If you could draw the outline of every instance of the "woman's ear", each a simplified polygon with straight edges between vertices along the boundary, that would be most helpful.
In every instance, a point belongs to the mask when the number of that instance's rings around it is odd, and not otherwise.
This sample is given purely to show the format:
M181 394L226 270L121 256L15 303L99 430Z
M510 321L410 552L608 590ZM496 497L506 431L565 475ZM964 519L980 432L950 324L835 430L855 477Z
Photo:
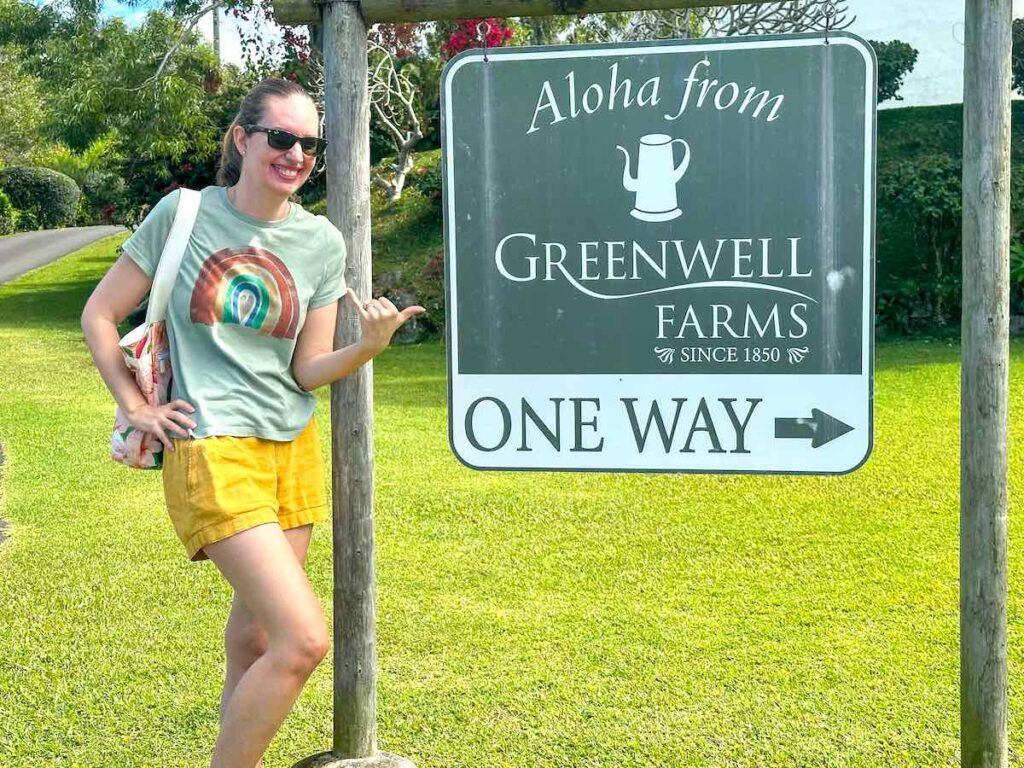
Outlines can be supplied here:
M240 155L244 156L246 152L247 135L246 137L245 129L237 125L232 128L232 138L235 146Z

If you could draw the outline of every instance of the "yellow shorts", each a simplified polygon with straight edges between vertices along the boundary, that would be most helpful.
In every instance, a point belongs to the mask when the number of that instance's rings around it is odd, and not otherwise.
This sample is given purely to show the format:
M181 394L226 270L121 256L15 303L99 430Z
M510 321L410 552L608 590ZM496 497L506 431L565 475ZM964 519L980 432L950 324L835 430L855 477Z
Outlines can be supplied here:
M191 561L209 560L203 546L260 524L278 523L282 530L328 520L330 516L326 495L324 466L316 420L314 416L301 434L291 441L276 441L255 437L215 436L197 439L174 439L174 451L164 451L162 474L167 508L177 533Z

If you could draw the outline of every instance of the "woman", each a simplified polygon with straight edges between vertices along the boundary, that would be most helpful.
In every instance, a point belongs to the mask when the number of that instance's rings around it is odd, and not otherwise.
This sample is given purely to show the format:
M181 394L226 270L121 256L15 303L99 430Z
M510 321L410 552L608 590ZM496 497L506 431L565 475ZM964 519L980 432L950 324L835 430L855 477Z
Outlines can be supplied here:
M324 614L303 570L313 524L329 519L312 390L345 376L385 349L397 328L423 307L399 310L384 296L362 304L344 282L345 245L342 236L324 216L311 215L289 199L307 179L326 143L318 137L319 120L316 106L301 86L283 79L269 79L250 90L224 138L216 186L203 188L199 213L172 292L166 320L174 373L171 403L159 407L147 406L119 352L117 326L147 293L176 210L178 191L165 195L122 247L123 252L95 289L82 314L82 329L102 378L134 427L155 434L165 446L163 480L168 512L191 561L211 559L235 591L225 633L227 669L221 704L221 728L213 753L211 768L258 768L267 747L310 675L329 651L329 635ZM360 318L360 342L332 352L338 301L345 294Z

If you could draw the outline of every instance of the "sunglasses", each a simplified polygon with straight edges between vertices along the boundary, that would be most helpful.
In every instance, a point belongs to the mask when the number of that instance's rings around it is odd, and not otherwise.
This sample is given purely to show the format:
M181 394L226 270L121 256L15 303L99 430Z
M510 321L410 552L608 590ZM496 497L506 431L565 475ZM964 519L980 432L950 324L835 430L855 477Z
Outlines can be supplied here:
M300 143L301 151L308 156L320 156L326 149L328 142L324 139L317 137L300 137L290 132L278 129L268 128L253 124L245 124L243 128L247 134L255 132L266 132L268 145L275 150L289 150L296 142Z

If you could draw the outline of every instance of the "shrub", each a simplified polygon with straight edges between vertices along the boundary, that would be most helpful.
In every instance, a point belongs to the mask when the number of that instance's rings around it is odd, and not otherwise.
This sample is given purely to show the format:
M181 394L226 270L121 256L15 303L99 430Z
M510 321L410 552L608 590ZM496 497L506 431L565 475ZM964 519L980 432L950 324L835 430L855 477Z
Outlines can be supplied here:
M1013 243L1010 249L1010 296L1011 314L1024 314L1024 243Z
M73 225L81 192L77 184L70 177L47 168L15 166L0 171L0 190L6 192L14 206L23 214L20 228L25 229L30 223L32 227L54 228Z
M0 189L0 235L12 234L16 229L19 217L18 212L14 207L9 197Z
M96 171L91 171L86 174L82 188L82 200L83 218L90 224L96 223L101 224L121 223L130 205L127 194L127 186L123 179L112 173Z
M112 129L93 139L87 148L79 152L75 152L62 142L57 142L41 145L34 149L31 158L31 165L49 168L71 177L84 189L89 175L95 173L115 175L124 160L124 153L121 148L119 135L116 129Z
M442 172L439 164L435 162L415 167L408 176L406 182L406 187L416 189L426 197L432 200L439 210L442 205Z
M419 316L422 326L427 334L437 334L443 332L445 325L445 313L444 250L438 250L425 264L413 282L413 286L419 305L424 307L427 311Z
M921 289L920 299L930 308L932 323L942 325L959 316L961 287L961 161L944 154L935 154L897 163L880 176L878 185L879 231L891 228L909 231L911 242L906 244L914 249L916 257L909 265L903 265L905 274L893 274L887 261L879 258L879 296L891 301L905 294L905 286L901 286L902 281L910 280Z

